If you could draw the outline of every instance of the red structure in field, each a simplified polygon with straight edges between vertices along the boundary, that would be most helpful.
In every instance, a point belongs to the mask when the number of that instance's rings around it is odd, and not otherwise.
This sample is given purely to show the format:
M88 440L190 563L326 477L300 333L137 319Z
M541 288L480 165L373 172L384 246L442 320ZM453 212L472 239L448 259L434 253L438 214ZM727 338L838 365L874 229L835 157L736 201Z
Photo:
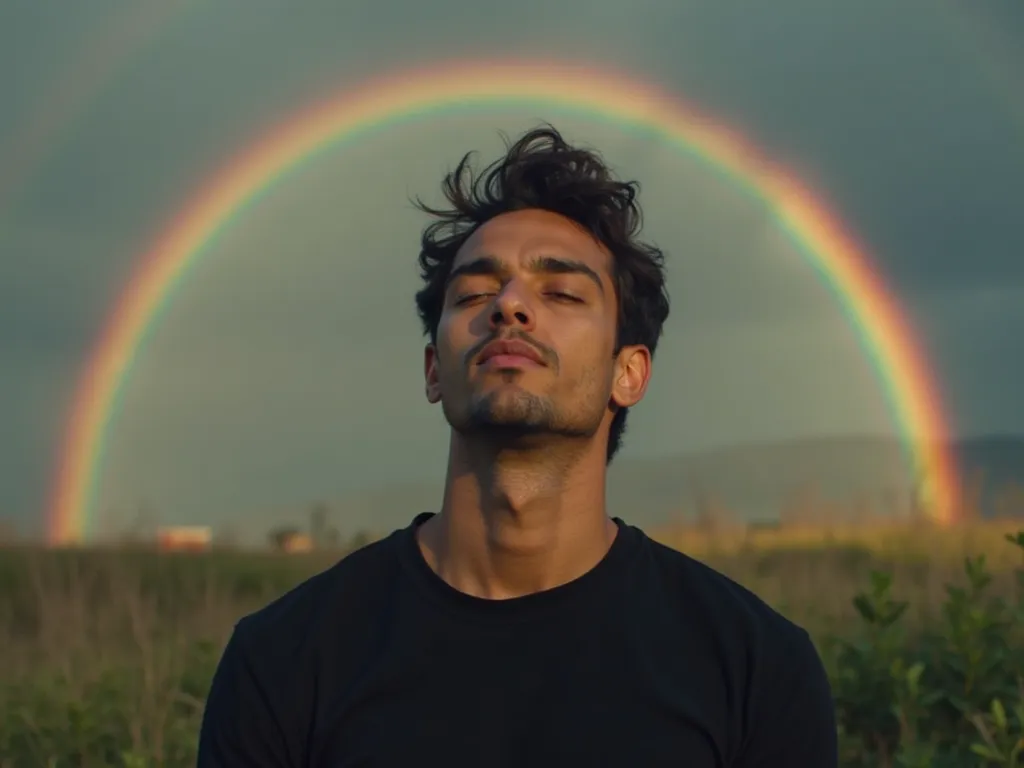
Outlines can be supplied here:
M210 548L212 541L212 532L210 527L204 526L161 527L157 532L157 541L158 549L162 551L205 551Z

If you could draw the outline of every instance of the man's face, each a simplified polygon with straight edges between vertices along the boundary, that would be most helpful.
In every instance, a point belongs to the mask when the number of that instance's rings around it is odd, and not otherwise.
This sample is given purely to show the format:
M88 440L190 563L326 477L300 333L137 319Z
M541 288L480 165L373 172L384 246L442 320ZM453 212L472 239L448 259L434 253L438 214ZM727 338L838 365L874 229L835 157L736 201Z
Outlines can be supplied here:
M615 355L617 301L611 275L611 257L601 244L570 220L543 210L527 210L500 215L479 228L457 253L445 297L435 345L427 346L425 359L427 394L430 402L441 402L448 423L458 432L504 432L510 435L549 434L578 437L590 436L611 419L610 404L632 405L641 396L649 375L649 355L640 347L641 367L636 365L636 347Z

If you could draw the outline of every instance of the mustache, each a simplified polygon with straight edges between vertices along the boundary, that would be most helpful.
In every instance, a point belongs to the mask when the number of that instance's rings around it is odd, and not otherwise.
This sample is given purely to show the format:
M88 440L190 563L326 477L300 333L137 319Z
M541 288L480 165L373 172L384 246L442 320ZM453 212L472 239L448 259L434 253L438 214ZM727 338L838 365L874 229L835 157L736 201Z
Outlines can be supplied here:
M556 353L548 347L538 342L523 331L508 332L490 335L471 348L465 356L464 363L468 365L488 344L497 341L518 341L529 345L541 355L546 364L553 368L557 367L558 361Z

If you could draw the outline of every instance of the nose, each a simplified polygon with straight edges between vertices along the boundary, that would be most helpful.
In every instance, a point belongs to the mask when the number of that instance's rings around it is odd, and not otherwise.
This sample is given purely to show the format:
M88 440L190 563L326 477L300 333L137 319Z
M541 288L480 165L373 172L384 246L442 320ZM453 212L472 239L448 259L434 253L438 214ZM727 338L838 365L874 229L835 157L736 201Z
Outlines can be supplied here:
M513 282L509 282L495 298L490 317L490 324L493 331L503 325L519 326L526 330L532 330L535 321L534 313L520 290Z

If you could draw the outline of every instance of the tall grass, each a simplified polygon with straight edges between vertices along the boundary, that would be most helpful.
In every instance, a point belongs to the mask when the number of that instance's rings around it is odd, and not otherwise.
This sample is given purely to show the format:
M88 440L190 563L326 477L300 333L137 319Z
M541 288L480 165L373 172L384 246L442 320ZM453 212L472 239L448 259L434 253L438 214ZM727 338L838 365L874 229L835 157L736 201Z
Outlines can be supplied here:
M919 526L834 529L724 530L673 529L654 532L656 537L701 559L749 587L812 631L826 658L842 719L844 766L1009 765L1013 739L1024 736L1024 711L1015 713L1013 687L1024 670L1023 551L1004 540L1013 527L1006 523L976 523L950 530ZM193 766L197 733L206 691L220 651L236 619L335 561L343 552L290 556L268 553L160 554L141 548L54 551L13 547L0 552L0 766ZM962 656L977 668L957 671ZM993 698L1006 714L1003 732ZM976 675L967 691L961 691L966 674ZM1002 647L998 670L987 669Z

